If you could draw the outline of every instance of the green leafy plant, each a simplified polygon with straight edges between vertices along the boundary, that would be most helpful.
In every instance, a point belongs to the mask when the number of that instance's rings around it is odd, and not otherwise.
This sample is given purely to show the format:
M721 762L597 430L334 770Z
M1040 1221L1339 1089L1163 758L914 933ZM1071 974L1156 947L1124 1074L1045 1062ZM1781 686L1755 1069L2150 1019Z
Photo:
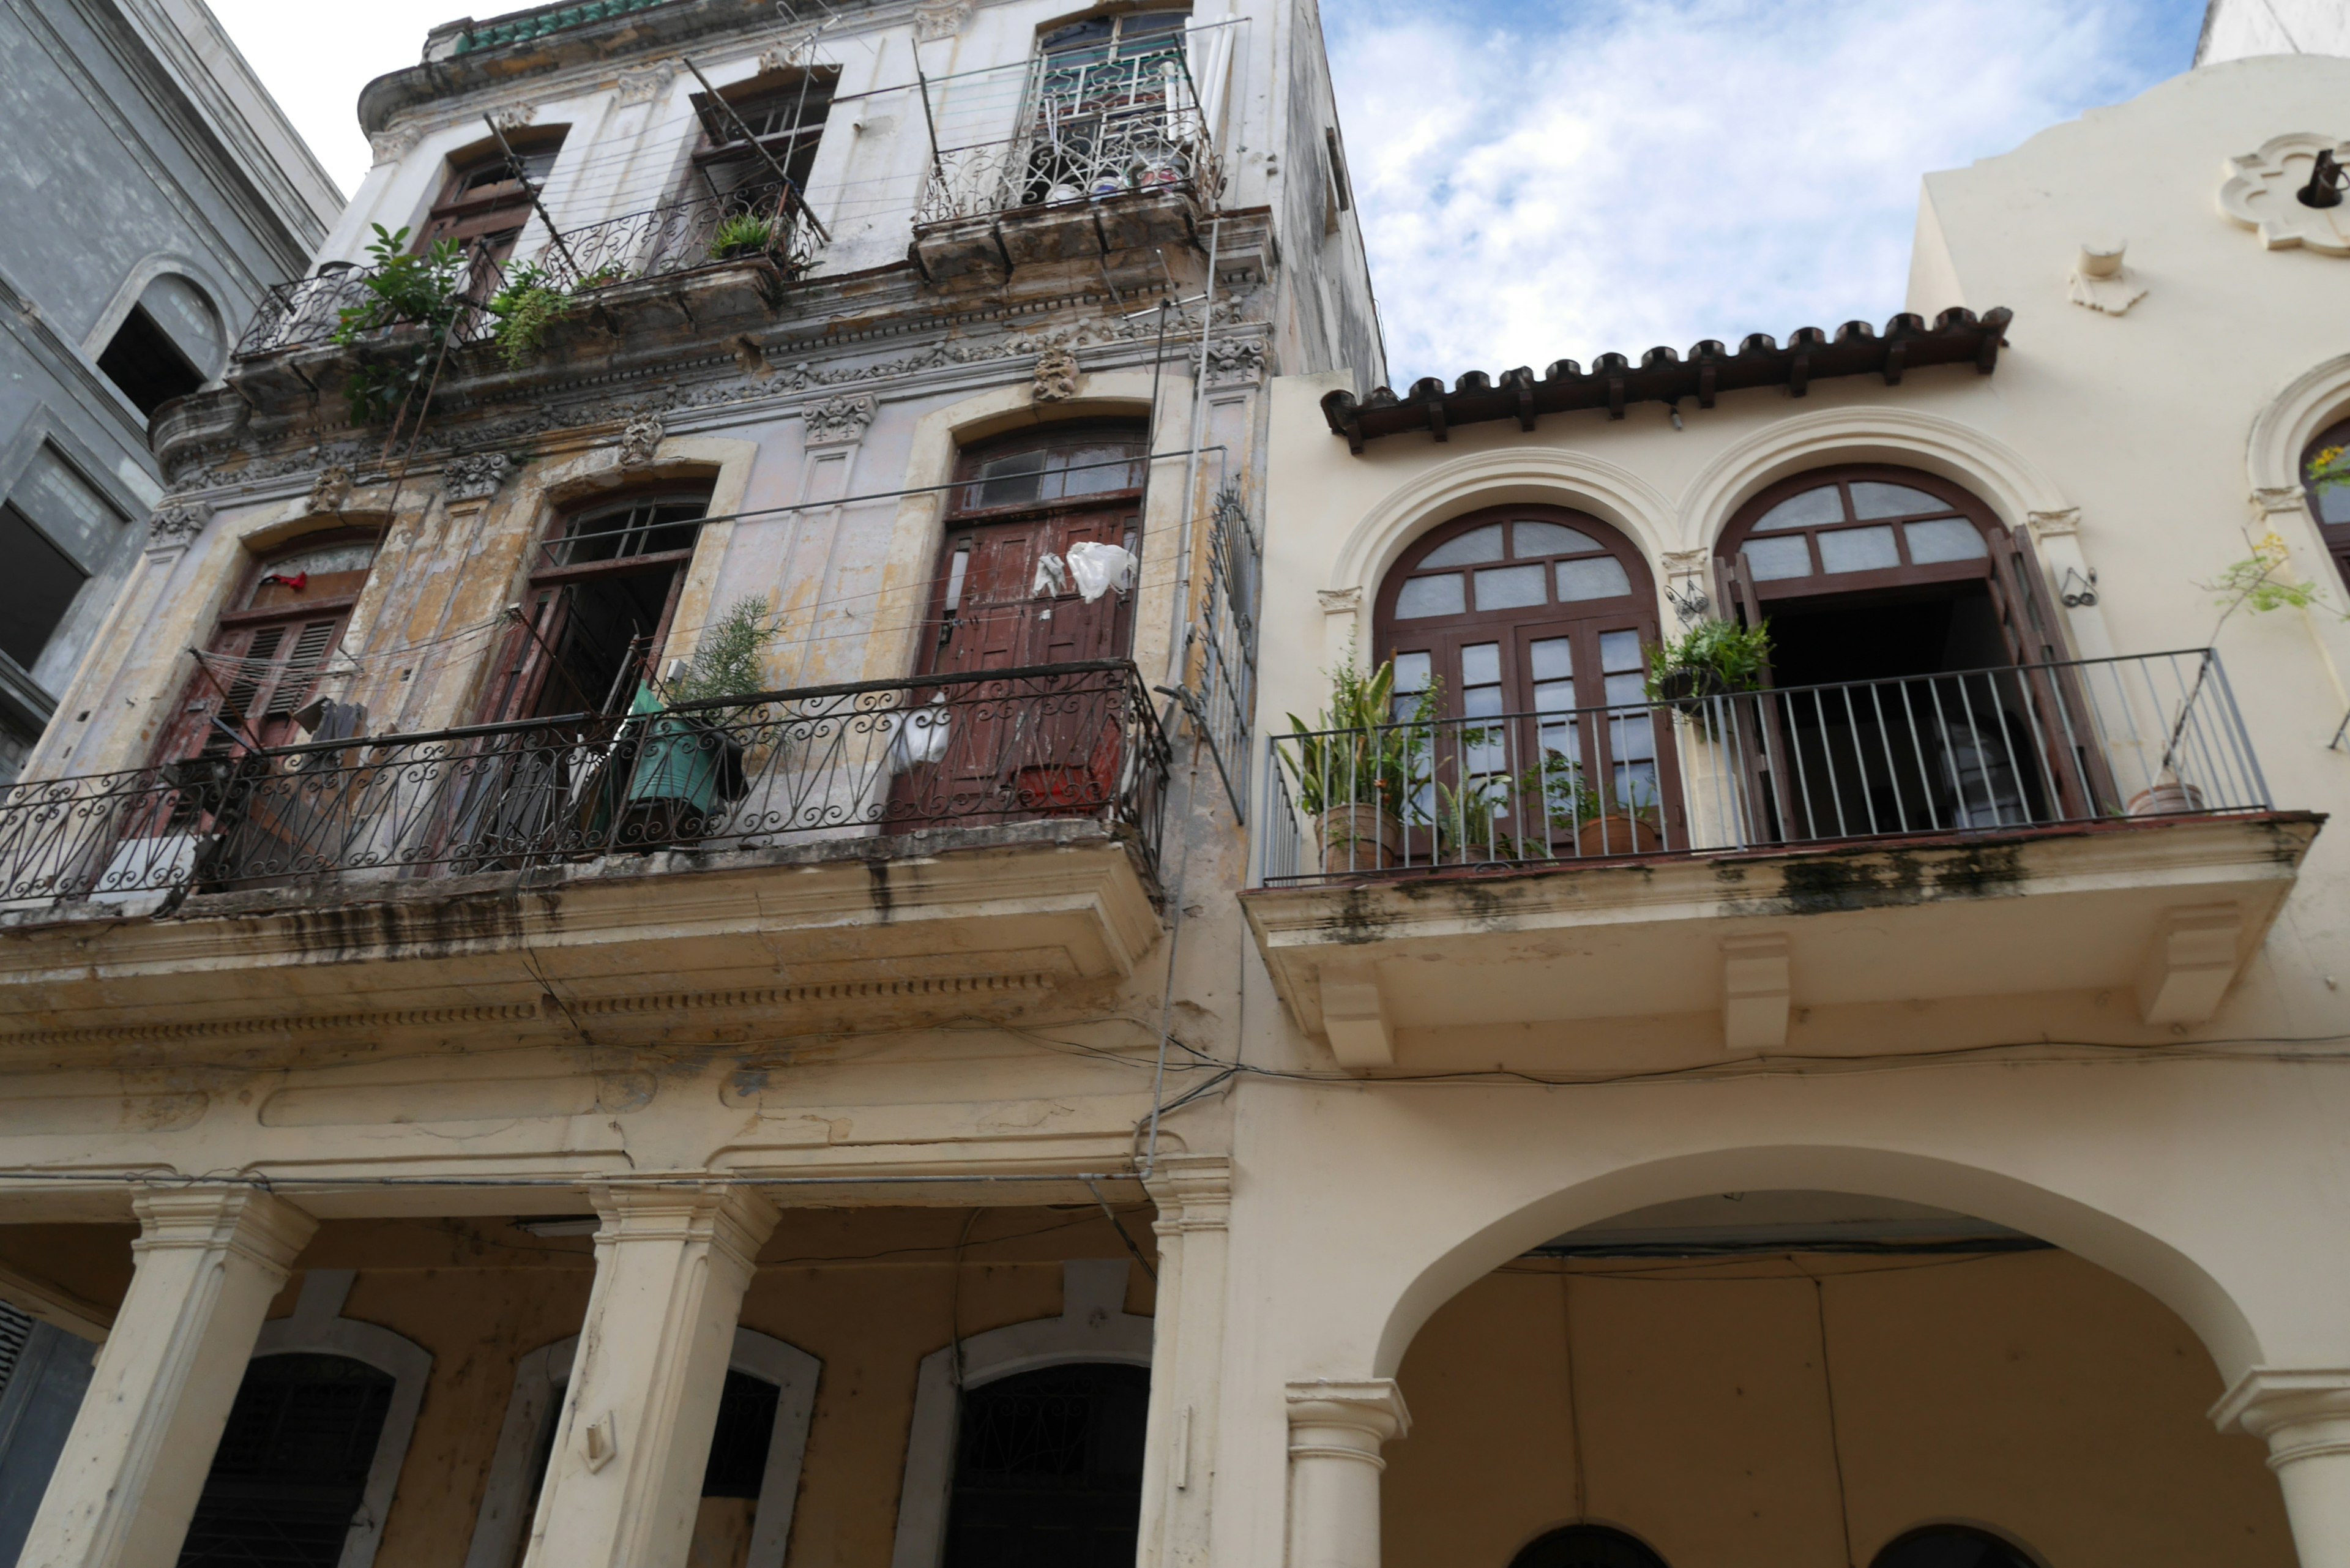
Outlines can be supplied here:
M1399 722L1393 713L1394 669L1390 659L1367 674L1357 670L1351 656L1332 674L1329 703L1311 725L1293 713L1288 717L1295 743L1280 750L1281 760L1296 784L1300 808L1313 817L1344 806L1367 805L1399 821L1428 780L1430 747L1440 699L1436 682L1417 695L1409 717Z
M522 264L508 274L505 286L486 302L486 309L497 319L494 333L502 358L510 369L521 369L538 354L547 327L566 311L569 302L567 294L556 286L552 276L533 264Z
M418 254L408 251L409 228L390 231L377 223L368 253L371 265L359 278L367 297L340 310L333 339L338 345L363 350L361 363L346 382L346 400L354 424L382 422L395 418L404 404L428 385L463 306L463 284L466 268L464 253L454 240L442 238ZM373 341L391 328L411 325L426 328L411 341L388 344Z
M1650 648L1646 692L1651 700L1678 701L1695 697L1759 690L1772 649L1767 620L1750 628L1730 620L1708 619L1698 622L1679 638L1665 640Z
M764 597L754 595L738 599L719 620L703 629L687 670L664 686L661 694L671 706L684 703L751 697L769 689L762 666L762 653L781 633L781 624L773 618Z
M771 220L745 212L729 217L721 223L713 234L710 248L711 259L723 260L766 250L772 246L776 237L775 225Z
M2317 488L2350 487L2350 462L2345 462L2345 457L2350 457L2350 448L2338 445L2324 449L2312 455L2307 463L2305 472L2308 482Z

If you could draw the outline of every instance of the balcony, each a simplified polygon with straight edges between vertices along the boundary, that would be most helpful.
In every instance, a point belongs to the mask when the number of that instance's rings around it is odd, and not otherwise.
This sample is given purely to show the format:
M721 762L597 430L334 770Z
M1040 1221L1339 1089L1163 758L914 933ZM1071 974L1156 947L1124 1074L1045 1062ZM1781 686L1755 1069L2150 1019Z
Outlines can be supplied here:
M1031 264L1081 262L1192 239L1202 203L1214 201L1222 176L1184 53L1176 48L1119 60L1066 64L1051 57L1027 64L1021 131L1008 138L955 138L960 106L993 101L985 80L931 85L933 162L916 210L914 254L925 275L937 284L975 275L999 280Z
M59 1030L225 1021L317 1010L422 1016L435 1009L506 1007L535 1017L559 988L568 1009L620 1012L668 996L683 1005L920 1020L1127 971L1156 937L1157 865L1168 752L1139 675L1126 663L1104 662L772 693L745 701L312 743L107 775L18 783L0 799L0 982L10 985L17 1027Z
M769 186L721 197L697 196L573 230L544 246L528 264L546 287L579 303L574 315L615 333L649 306L669 326L681 320L675 300L681 293L710 298L712 319L750 313L764 317L780 284L803 276L818 256L822 237L797 193ZM387 320L348 345L338 334L376 302L369 285L373 270L329 263L317 275L271 287L234 350L241 386L259 373L255 363L297 351L361 348L422 329L419 321ZM501 316L488 306L523 271L484 254L471 259L461 286L464 298L480 304L458 313L450 340L454 348L495 337ZM689 301L685 320L700 321Z
M1729 695L1691 691L1681 701L1505 714L1272 738L1259 882L1243 902L1277 988L1304 1026L1356 1068L1435 1058L1493 1025L1530 1025L1534 1056L1555 1055L1603 1018L1663 1050L1773 1050L1796 1038L1828 1050L1932 1048L2014 1037L2020 998L2062 996L2089 1030L2137 1041L2210 1020L2290 888L2320 819L2273 809L2216 653L2194 651Z

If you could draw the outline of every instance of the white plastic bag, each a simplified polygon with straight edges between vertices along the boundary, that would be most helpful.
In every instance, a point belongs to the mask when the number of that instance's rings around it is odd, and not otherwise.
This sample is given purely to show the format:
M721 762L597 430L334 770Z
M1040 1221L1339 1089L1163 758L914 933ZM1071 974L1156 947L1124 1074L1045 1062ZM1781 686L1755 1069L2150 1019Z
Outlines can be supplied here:
M1048 551L1039 557L1031 587L1031 597L1049 597L1066 593L1069 587L1067 568L1061 557Z
M889 772L893 775L906 772L916 764L938 762L943 758L947 750L951 715L944 708L945 694L934 695L931 706L905 715L893 722L895 730L889 754Z
M1066 566L1084 601L1092 604L1113 588L1125 589L1130 586L1136 563L1133 554L1122 546L1095 543L1081 543L1069 547Z

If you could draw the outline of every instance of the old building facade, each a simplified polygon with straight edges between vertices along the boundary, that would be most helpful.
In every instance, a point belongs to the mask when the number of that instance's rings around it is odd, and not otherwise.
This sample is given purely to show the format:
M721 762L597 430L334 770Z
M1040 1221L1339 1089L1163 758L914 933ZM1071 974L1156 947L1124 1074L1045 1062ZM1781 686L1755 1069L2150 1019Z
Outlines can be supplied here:
M216 377L227 366L231 339L271 284L301 269L336 219L342 199L203 5L185 0L79 0L68 5L10 7L0 18L0 129L14 154L0 175L12 219L0 232L0 784L16 775L138 560L144 519L163 487L148 440L150 416L164 401Z
M1906 316L1389 390L1312 8L609 0L443 27L361 104L381 160L314 266L259 312L222 389L162 410L155 446L172 485L97 659L4 808L0 1297L39 1324L1 1395L0 1507L37 1563L854 1564L1055 1563L1939 1568L2350 1563L2338 862L2348 489L2324 483L2350 431L2340 207L2321 199L2350 61L2263 57L2205 68L1925 186Z

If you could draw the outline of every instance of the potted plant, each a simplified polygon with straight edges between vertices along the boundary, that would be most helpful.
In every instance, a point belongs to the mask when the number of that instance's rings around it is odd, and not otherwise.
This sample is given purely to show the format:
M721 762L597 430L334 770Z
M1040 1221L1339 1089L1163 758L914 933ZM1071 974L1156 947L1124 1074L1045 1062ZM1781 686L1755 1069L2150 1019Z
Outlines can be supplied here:
M1767 620L1751 628L1730 620L1702 619L1679 637L1651 647L1646 690L1650 700L1669 703L1682 714L1700 713L1708 699L1759 690L1772 652Z
M1288 715L1295 743L1279 753L1296 786L1299 808L1316 822L1325 873L1371 869L1398 863L1403 855L1405 813L1427 778L1427 755L1439 696L1434 684L1418 695L1410 718L1399 723L1392 711L1394 670L1390 660L1364 675L1349 660L1332 675L1329 704L1311 726L1294 713Z
M1571 841L1575 857L1585 857L1649 852L1664 847L1653 806L1627 806L1594 785L1579 763L1555 751L1514 779L1512 789L1528 824L1540 819L1546 826L1544 841L1549 855L1565 854L1565 844ZM1529 840L1534 835L1529 826L1519 831Z
M773 221L754 213L742 213L728 217L719 223L712 235L709 254L713 263L762 253L773 247L776 239L776 227Z
M652 713L628 785L627 799L630 809L643 819L640 844L698 836L718 805L742 793L743 742L736 725L740 709L681 706L745 700L766 689L760 654L780 632L763 597L747 595L702 634L688 670L657 689L639 691L639 709Z

